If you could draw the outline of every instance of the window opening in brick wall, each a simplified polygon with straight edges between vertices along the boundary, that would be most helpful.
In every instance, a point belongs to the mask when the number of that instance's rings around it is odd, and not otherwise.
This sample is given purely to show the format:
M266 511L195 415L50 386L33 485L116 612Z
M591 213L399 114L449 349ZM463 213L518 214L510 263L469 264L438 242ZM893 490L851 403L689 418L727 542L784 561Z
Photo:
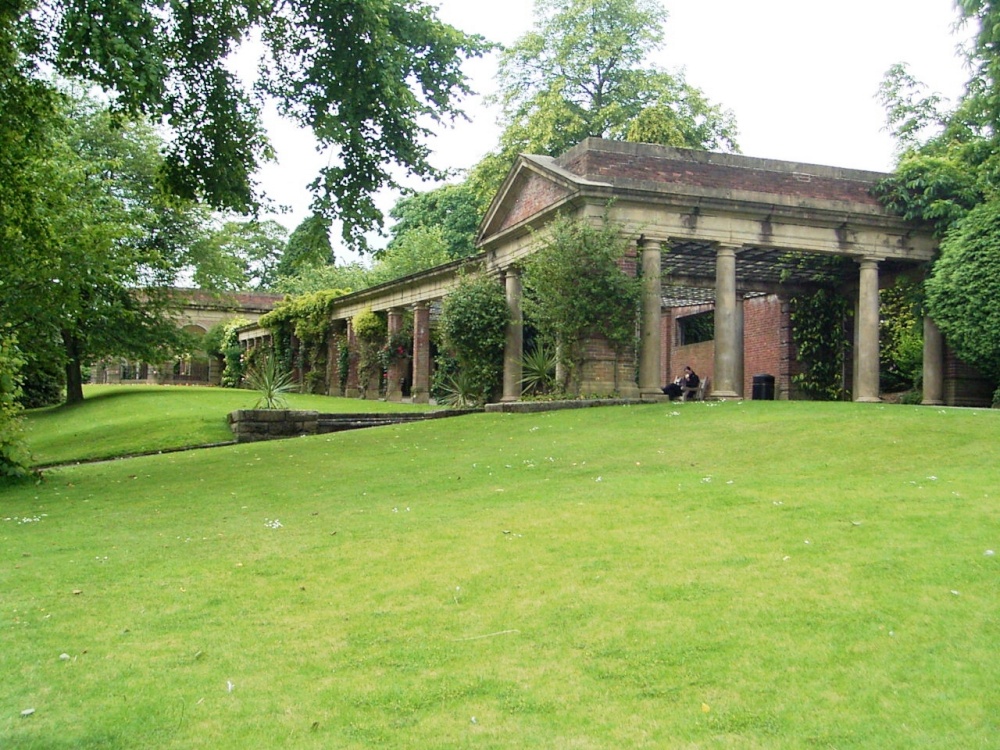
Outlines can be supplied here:
M678 345L684 346L714 340L714 311L708 311L703 313L688 316L677 319L678 333Z

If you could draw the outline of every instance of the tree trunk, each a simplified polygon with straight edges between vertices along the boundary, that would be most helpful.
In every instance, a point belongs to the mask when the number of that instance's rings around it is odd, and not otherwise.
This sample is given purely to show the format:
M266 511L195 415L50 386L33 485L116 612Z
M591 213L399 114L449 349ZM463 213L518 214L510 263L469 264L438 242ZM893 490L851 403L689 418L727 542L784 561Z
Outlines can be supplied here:
M66 374L66 404L81 403L84 399L82 387L82 368L79 342L77 338L70 333L63 331L62 336L67 357L65 368Z

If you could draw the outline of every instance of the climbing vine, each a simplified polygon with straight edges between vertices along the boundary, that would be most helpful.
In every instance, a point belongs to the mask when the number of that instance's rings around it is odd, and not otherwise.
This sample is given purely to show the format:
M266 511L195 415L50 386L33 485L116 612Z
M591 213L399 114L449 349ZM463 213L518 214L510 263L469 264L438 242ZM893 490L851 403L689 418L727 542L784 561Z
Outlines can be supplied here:
M791 323L799 361L804 364L804 371L793 376L791 381L801 389L806 396L819 400L837 400L845 397L843 371L848 340L847 333L851 313L847 300L833 289L821 287L812 293L795 295L791 300Z
M386 341L387 333L387 323L385 317L368 309L353 317L351 323L358 346L358 369L359 385L363 398L368 395L367 391L374 383L376 390L376 397L381 389L382 383L383 365L381 353Z
M303 375L303 387L310 392L322 392L328 379L327 371L328 341L332 334L332 323L331 312L337 300L345 294L344 290L334 289L309 293L285 299L260 319L260 324L271 330L275 354L283 370L287 372L297 367ZM293 338L299 343L294 347Z
M839 400L847 396L844 380L845 357L849 345L853 309L847 298L838 289L854 266L849 258L790 253L783 256L787 275L791 270L806 271L816 287L815 291L793 295L790 300L790 313L793 339L803 371L792 376L792 382L808 397L819 400Z

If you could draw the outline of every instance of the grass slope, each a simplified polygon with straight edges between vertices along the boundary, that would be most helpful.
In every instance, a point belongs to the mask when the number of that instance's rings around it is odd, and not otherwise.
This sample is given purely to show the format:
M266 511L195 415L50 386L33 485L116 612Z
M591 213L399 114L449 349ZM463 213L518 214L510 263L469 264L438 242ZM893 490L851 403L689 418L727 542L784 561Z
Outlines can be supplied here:
M253 408L259 395L254 391L234 389L156 386L87 386L85 400L78 404L29 411L27 434L29 446L38 465L114 457L122 455L225 442L234 438L225 418L232 410ZM324 412L351 412L417 410L429 408L404 404L300 394L286 394L289 408L314 410Z
M1000 724L997 651L1000 641L997 499L1000 412L867 405L746 402L601 408L527 415L488 415L60 469L43 484L7 489L0 497L0 671L0 745L30 750L156 748L876 748L995 748Z

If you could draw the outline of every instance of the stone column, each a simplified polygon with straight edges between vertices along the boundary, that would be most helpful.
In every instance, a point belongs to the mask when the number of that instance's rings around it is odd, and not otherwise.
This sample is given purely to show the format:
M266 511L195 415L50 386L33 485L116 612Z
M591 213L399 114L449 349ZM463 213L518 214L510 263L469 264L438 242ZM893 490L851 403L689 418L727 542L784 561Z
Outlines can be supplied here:
M522 290L522 283L519 270L515 267L508 267L504 274L506 298L510 316L505 335L502 402L510 402L519 401L521 394L521 382L523 375L522 359L523 355L523 317L521 308Z
M717 248L716 269L715 331L714 348L714 370L711 383L711 396L717 398L738 398L743 386L737 386L737 374L742 368L742 342L739 338L740 330L737 307L736 284L736 247L720 246Z
M745 378L745 321L744 316L745 312L744 297L743 293L738 293L735 306L736 314L736 361L734 371L734 388L740 398L746 397Z
M353 326L353 319L347 320L347 345L349 350L348 369L347 377L345 387L345 397L350 398L360 398L358 363L359 356L358 349L358 343Z
M430 351L430 310L428 302L418 302L413 306L414 324L413 338L412 375L413 381L411 393L413 403L429 403L430 397L431 364Z
M640 240L642 278L641 327L639 361L639 397L662 396L661 346L662 310L661 267L662 252L659 242L648 240Z
M855 368L856 378L854 392L856 402L879 402L879 327L880 311L878 258L864 258L859 261L860 269L856 326L857 335L855 345Z
M944 405L944 340L939 328L931 318L925 316L923 322L924 341L923 350L923 396L922 405Z
M401 381L404 376L405 361L401 359L397 352L390 352L390 362L386 376L386 401L402 401ZM399 308L389 308L387 315L387 334L389 342L392 342L394 335L399 334L403 326L403 310Z

